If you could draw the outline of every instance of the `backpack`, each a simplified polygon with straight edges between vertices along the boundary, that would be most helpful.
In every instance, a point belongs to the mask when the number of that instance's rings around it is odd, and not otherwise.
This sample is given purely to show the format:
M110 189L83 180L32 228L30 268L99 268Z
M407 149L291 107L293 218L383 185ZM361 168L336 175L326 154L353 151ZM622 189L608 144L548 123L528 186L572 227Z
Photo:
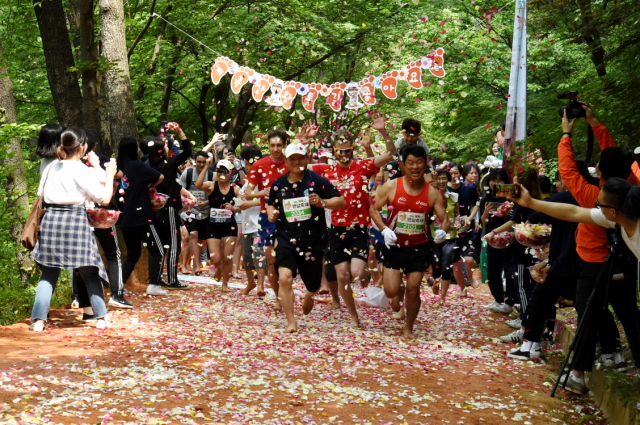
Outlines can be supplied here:
M187 170L187 179L186 177L187 186L184 188L188 191L190 186L193 181L193 176L194 168L190 168L188 169ZM211 170L207 170L207 181L212 181L213 177L213 173Z

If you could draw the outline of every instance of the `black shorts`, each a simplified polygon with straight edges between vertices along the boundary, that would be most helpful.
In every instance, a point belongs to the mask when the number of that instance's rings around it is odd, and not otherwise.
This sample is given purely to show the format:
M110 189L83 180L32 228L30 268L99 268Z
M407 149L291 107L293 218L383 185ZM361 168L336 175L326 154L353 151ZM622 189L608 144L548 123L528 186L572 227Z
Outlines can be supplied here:
M473 257L475 253L474 241L478 235L472 230L460 233L459 231L457 238L456 243L457 250L459 251L461 257Z
M392 247L384 252L384 267L387 268L397 270L402 270L405 275L414 272L424 272L429 264L430 260L429 257L433 255L431 247L431 243L428 242L414 247Z
M231 223L214 223L209 221L207 224L207 239L220 239L228 237L237 237L238 233L238 226L234 219Z
M199 240L205 240L208 234L207 230L207 226L209 222L209 219L200 219L200 220L193 218L187 218L183 220L187 229L190 234L196 232L197 232Z
M330 242L324 252L324 257L325 277L327 282L332 282L337 281L337 275L334 264L331 260L330 255L331 250L330 249Z
M374 242L373 246L376 260L379 264L384 262L384 257L387 250L386 245L382 242Z
M349 262L352 258L356 258L366 262L368 258L369 242L368 226L363 226L357 225L354 227L342 227L332 226L330 231L331 261L335 266L344 262Z
M323 255L323 251L319 251L313 252L309 255L300 255L300 252L279 245L275 247L276 259L274 263L276 274L279 275L278 269L281 267L291 270L294 278L299 273L307 290L314 293L320 289L322 277Z

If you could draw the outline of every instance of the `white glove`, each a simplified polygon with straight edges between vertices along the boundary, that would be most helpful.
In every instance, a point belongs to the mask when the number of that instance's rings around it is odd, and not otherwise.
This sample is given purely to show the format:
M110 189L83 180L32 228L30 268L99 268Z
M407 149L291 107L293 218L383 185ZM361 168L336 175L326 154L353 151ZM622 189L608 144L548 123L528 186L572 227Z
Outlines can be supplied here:
M397 237L394 231L387 227L385 227L382 231L381 233L384 238L385 245L389 248L396 245Z
M434 242L437 244L440 244L446 241L447 232L441 229L437 229L435 232Z
M235 168L238 170L240 170L242 167L241 162L237 160L235 160L234 163Z

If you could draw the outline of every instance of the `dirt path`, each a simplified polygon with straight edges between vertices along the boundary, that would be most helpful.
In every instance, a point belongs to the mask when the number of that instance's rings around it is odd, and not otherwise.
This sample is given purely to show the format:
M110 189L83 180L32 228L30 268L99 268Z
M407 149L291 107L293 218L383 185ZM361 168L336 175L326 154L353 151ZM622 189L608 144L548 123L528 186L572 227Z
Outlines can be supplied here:
M272 299L261 300L252 295L243 297L238 290L223 296L215 285L193 284L193 289L153 298L139 293L128 296L137 308L132 311L111 311L112 328L100 331L79 321L78 310L52 310L52 325L39 335L29 331L27 321L0 329L0 423L200 423L231 424L254 423L289 424L353 423L366 424L495 424L517 422L525 424L570 423L607 423L601 416L585 420L576 411L594 413L584 400L576 400L565 394L551 400L543 378L551 371L544 363L516 362L505 357L509 347L495 342L494 338L509 331L501 314L485 312L478 307L490 301L485 285L473 294L475 298L459 299L451 293L449 305L440 306L432 294L423 289L423 306L416 325L418 340L414 345L402 340L402 323L391 318L389 311L360 307L362 330L350 329L347 310L335 311L318 302L310 316L302 317L298 298L295 307L299 320L299 333L286 335L284 314L271 312Z

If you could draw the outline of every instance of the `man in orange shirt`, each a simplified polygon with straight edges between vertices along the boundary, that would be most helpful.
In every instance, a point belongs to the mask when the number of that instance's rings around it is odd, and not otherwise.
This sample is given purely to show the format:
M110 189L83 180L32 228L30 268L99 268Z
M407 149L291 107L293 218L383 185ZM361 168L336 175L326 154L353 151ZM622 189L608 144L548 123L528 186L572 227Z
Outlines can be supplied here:
M589 184L579 172L574 157L571 143L573 126L576 120L568 121L565 115L562 121L563 135L558 147L559 165L559 172L568 189L582 208L594 208L601 187L605 180L611 177L620 177L628 180L633 184L638 185L638 179L631 171L631 162L617 146L607 129L599 123L588 106L582 105L586 112L586 120L592 128L602 152L596 170L600 179L599 186ZM603 354L599 360L606 365L615 366L618 371L626 370L626 364L622 355L619 340L619 332L609 310L595 307L591 309L591 313L598 316L588 322L596 325L595 329L586 332L580 344L576 347L573 371L560 378L567 381L567 388L582 393L587 390L584 381L584 371L591 371L594 358L596 338L600 340ZM602 227L580 223L576 233L577 251L582 261L579 271L576 295L576 305L579 321L583 320L587 301L594 288L596 280L609 249L606 230ZM627 311L615 311L621 321Z

